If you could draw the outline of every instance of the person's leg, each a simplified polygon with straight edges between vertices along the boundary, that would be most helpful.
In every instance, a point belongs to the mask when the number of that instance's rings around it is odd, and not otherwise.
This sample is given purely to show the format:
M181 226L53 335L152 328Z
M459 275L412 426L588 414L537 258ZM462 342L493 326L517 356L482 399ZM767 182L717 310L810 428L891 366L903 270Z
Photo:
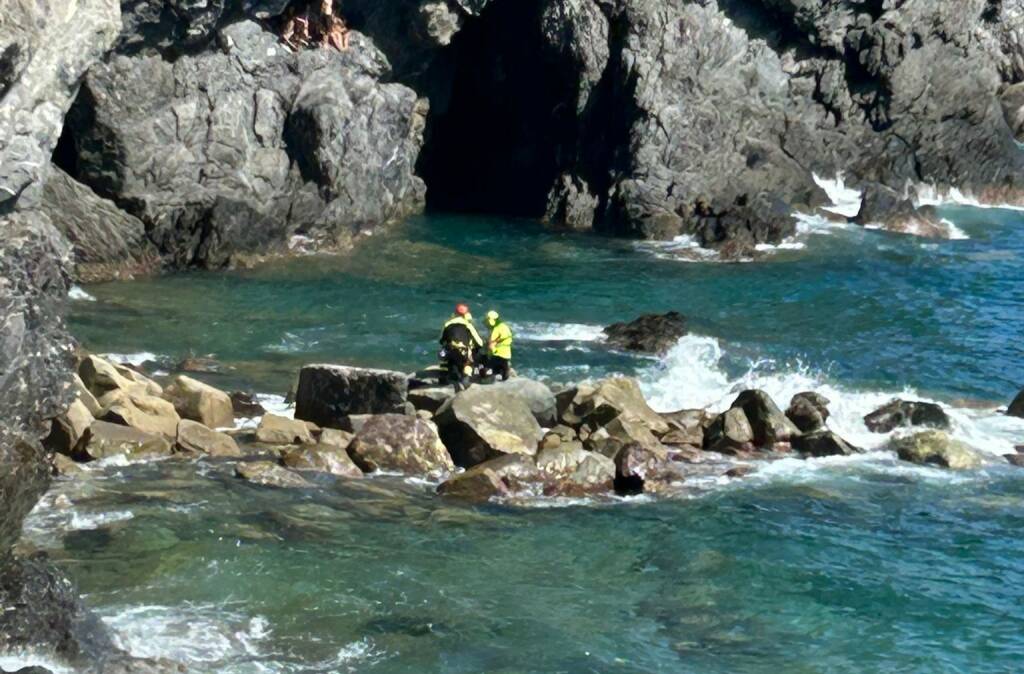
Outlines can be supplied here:
M498 357L496 359L498 367L494 368L495 374L500 375L502 381L508 381L510 374L510 360L508 359Z

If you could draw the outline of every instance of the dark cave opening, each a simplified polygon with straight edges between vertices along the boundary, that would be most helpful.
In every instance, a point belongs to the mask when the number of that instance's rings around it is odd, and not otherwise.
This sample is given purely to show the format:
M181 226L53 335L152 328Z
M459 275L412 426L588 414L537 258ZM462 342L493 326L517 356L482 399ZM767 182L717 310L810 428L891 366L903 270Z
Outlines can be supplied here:
M548 55L541 36L540 19L543 0L492 3L479 17L468 21L451 43L449 65L453 68L451 94L443 108L434 101L417 172L428 185L428 208L433 210L492 213L522 217L540 217L544 213L547 195L558 173L559 143L573 136L575 84Z

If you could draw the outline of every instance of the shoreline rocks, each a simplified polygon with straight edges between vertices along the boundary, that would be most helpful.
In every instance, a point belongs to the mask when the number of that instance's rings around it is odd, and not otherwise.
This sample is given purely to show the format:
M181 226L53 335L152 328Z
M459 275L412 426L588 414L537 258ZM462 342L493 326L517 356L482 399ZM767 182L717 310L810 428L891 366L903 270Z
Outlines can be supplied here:
M349 416L369 414L399 414L407 412L408 392L408 376L400 372L324 364L304 366L300 371L295 400L295 418L311 421L325 427L343 428Z
M616 323L602 329L608 344L613 347L629 351L656 354L663 354L677 344L680 338L688 334L686 318L678 312L672 311L664 314L647 314L627 323Z
M900 399L895 399L864 417L865 424L870 431L878 433L887 433L901 427L923 426L940 429L950 428L950 420L940 405L934 403L905 401Z

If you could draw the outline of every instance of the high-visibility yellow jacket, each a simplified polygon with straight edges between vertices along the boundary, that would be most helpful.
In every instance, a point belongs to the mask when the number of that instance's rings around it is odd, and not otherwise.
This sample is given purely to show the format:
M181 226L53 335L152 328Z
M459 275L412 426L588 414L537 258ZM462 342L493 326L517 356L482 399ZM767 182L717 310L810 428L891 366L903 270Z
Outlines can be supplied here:
M445 336L451 326L461 326L468 330L470 337L473 342L472 346L468 344L464 346L470 347L474 346L479 347L483 347L483 341L476 329L472 321L464 317L456 315L450 318L444 325L442 331L441 341L443 344L446 340Z
M512 348L513 336L510 328L504 321L498 321L492 329L489 341L489 346L490 354L510 361L512 357Z

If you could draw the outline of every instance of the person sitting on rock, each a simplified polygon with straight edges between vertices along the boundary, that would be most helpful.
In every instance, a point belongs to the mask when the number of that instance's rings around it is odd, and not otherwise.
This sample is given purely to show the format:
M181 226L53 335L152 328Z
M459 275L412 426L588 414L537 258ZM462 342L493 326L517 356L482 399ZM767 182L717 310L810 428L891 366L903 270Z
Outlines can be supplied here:
M499 377L504 381L508 380L511 370L512 348L513 335L510 327L501 318L497 311L491 310L486 314L486 323L491 329L488 346L487 366L489 373Z
M441 359L447 370L449 380L457 391L462 390L468 386L469 379L473 372L474 353L483 347L483 341L476 330L468 305L460 303L456 307L454 313L444 325L440 336L441 352Z

